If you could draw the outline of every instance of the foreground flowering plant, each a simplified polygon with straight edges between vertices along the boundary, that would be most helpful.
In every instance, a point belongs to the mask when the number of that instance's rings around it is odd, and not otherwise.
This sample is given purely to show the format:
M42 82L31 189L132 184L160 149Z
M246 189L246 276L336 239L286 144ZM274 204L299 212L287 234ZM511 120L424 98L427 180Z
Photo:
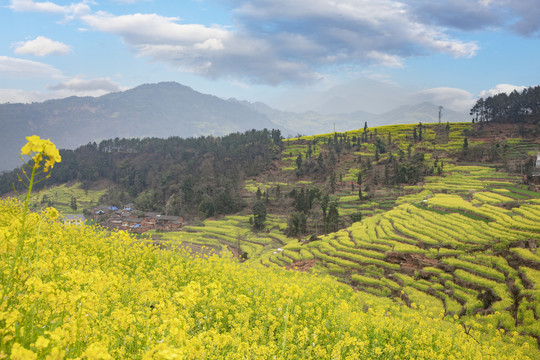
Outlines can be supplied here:
M28 239L28 234L29 230L27 224L29 201L32 194L32 189L34 185L42 181L51 174L39 178L40 174L48 172L56 163L61 161L61 157L57 148L49 139L45 140L36 135L26 137L28 142L22 147L20 157L23 162L21 167L22 177L18 174L18 179L27 189L24 201L24 207L18 229L14 229L17 235L16 241L9 242L7 237L2 245L2 250L6 249L6 254L9 259L9 267L5 271L7 274L6 282L2 284L0 303L0 309L9 309L18 291L24 288L24 282L21 283L16 280L21 272L20 260L25 259L32 261L31 257L22 256L26 245L30 245ZM35 243L36 249L34 254L37 258L37 238ZM50 209L46 211L51 214L57 210ZM28 160L23 159L25 155L31 158ZM28 169L32 170L28 176ZM17 288L17 286L22 286L22 288Z
M61 157L58 150L55 145L49 139L45 140L36 135L33 135L26 138L28 142L21 148L21 156L26 155L31 157L33 161L33 168L37 169L41 166L41 162L45 159L45 164L43 164L43 172L47 172L53 167L56 162L61 162Z

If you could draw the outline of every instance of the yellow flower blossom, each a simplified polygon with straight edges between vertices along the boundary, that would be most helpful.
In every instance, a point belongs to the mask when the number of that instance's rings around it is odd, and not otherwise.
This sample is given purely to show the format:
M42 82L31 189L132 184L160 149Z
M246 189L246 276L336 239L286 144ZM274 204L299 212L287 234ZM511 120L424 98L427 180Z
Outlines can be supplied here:
M42 336L39 336L34 345L39 350L41 350L48 347L50 340Z
M44 216L50 219L51 220L57 219L59 215L58 210L53 207L47 207L43 212Z
M23 347L18 343L14 343L12 347L11 354L11 359L14 360L30 360L37 359L37 354L32 351L27 349Z
M83 357L85 357L89 360L104 360L113 359L104 345L100 343L93 343L87 348L83 355Z
M36 135L33 135L26 138L28 142L21 148L21 154L30 156L34 163L34 168L39 168L44 157L48 157L43 165L43 171L46 172L56 164L54 163L61 162L61 157L58 150L55 145L48 139L40 139L40 137Z
M510 360L539 358L537 346L523 344L529 341L516 332L489 331L485 317L477 318L467 315L460 317L471 329L467 335L461 325L427 315L435 310L426 305L426 310L412 308L393 300L358 292L330 277L252 266L215 255L203 257L181 249L160 249L140 239L135 240L124 232L110 232L93 226L67 227L55 219L53 210L28 217L27 233L33 244L22 249L20 267L13 277L16 300L8 308L0 304L0 350L10 359L39 359L54 360L68 358L91 359L324 359L476 359L480 353L484 359ZM11 259L8 244L19 235L11 229L20 227L21 204L10 200L0 200L0 235L2 239L0 251L0 272L9 269Z

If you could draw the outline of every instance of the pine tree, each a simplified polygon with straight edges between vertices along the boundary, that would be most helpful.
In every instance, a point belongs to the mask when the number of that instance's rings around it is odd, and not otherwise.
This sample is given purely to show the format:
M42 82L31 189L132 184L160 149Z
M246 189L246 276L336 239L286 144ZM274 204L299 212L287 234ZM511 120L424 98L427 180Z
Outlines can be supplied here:
M328 214L328 230L332 232L338 230L339 224L339 214L336 203L332 202L329 207Z
M72 196L71 199L71 201L70 206L73 211L76 211L77 209L77 203L76 198Z
M252 209L253 217L253 224L255 229L260 230L264 228L264 223L266 219L267 213L267 211L266 207L262 201L258 200L254 205Z

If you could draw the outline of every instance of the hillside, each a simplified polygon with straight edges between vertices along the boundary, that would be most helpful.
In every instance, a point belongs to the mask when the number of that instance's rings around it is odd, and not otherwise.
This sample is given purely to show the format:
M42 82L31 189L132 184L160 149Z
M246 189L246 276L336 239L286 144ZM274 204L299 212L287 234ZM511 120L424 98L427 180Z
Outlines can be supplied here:
M50 138L59 148L73 149L88 143L117 138L167 137L171 136L187 138L208 135L218 136L255 129L279 129L286 138L302 134L324 133L332 130L343 131L361 126L367 121L372 126L402 123L432 122L437 120L438 109L435 105L427 103L402 107L380 115L376 115L356 110L347 114L345 109L334 114L322 114L314 112L300 113L279 111L261 103L251 103L234 99L224 100L214 96L201 93L175 82L164 82L156 84L146 84L121 92L111 93L98 97L74 97L29 104L0 104L0 126L3 130L0 136L4 151L0 155L0 171L11 170L18 165L18 152L28 134L38 134L43 138ZM445 108L443 121L468 121L468 116Z
M3 289L0 316L2 339L0 353L12 359L64 358L111 359L129 358L136 359L268 359L371 358L375 359L440 358L476 359L478 354L487 359L535 359L538 355L535 345L519 335L506 335L488 324L472 321L463 326L442 318L443 314L414 304L409 308L385 299L357 292L327 276L318 276L279 269L269 270L259 266L250 267L232 260L215 256L195 256L180 247L162 250L141 241L137 242L125 233L108 233L98 228L62 224L52 210L25 219L20 206L12 201L0 200L0 229L8 241L0 253L1 284ZM32 242L22 246L20 234Z
M537 138L520 137L516 126L457 124L394 125L285 140L273 166L245 178L243 192L248 208L235 214L188 224L179 232L150 232L136 238L128 234L91 226L63 225L54 209L43 209L40 214L24 215L21 205L10 199L0 201L0 231L6 239L0 255L0 282L3 290L0 317L4 338L0 352L15 358L44 357L131 358L282 358L286 359L353 358L391 359L395 358L534 359L539 357L540 259L537 253L540 237L540 200L528 164L540 146ZM268 210L260 230L253 229L256 205L262 202ZM74 188L49 188L48 197L68 189L73 196L81 196ZM126 154L125 142L111 141L109 151L118 148ZM525 178L515 171L525 167ZM271 141L268 148L279 148Z
M264 115L239 104L197 92L188 87L172 82L165 83L142 85L124 92L112 93L98 97L76 97L29 104L0 104L0 126L3 130L0 139L4 150L0 156L0 170L11 170L18 165L18 151L24 143L24 137L30 134L38 134L43 138L49 138L60 148L73 149L84 144L112 138L155 137L165 138L170 136L189 137L205 135L224 135L234 132L255 129L271 129L280 127Z
M325 221L320 200L314 199L314 206L307 211L287 215L279 211L290 201L277 194L277 187L283 195L294 189L307 193L314 188L330 189L329 179L312 176L306 171L300 177L295 163L300 153L307 160L310 147L315 159L318 153L326 153L329 139L350 139L362 136L363 130L293 139L286 142L279 172L259 176L246 184L246 190L254 194L259 189L270 196L267 205L269 213L264 231L253 233L249 223L250 214L226 217L222 220L206 220L203 226L186 226L182 232L163 235L164 239L214 247L219 251L226 246L240 249L248 255L248 263L329 273L360 291L387 298L407 305L420 304L434 312L465 319L480 313L486 323L496 328L540 338L539 316L540 260L536 252L540 241L540 207L538 187L524 184L519 172L522 164L540 149L538 139L517 138L518 128L504 127L492 126L474 129L469 124L452 124L447 134L437 125L426 125L424 140L414 143L412 154L422 151L431 173L404 184L396 184L389 153L383 154L375 161L376 148L369 143L342 151L335 168L337 180L335 192L331 193L330 202L336 202L341 230L324 234ZM414 126L400 125L367 130L386 139L392 139L394 149L407 151L415 130ZM304 217L306 229L294 239L285 236L298 219ZM468 147L464 148L464 134L468 134ZM357 182L359 172L363 173L362 184ZM359 199L359 185L363 192L363 198ZM371 162L371 170L364 162Z

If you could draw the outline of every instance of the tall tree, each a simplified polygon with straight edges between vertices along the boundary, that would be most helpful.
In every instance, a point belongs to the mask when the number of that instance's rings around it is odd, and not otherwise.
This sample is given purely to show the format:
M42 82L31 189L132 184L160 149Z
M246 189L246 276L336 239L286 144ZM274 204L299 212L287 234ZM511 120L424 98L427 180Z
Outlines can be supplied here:
M75 197L73 196L72 195L71 200L70 206L73 211L76 211L78 207L77 205L77 201Z
M332 202L329 207L328 213L328 217L327 221L328 225L328 229L330 232L334 232L338 230L339 224L339 213L337 208L337 204L334 202Z
M266 206L265 206L263 201L259 200L257 200L254 205L252 209L254 227L256 230L260 230L264 228L264 224L266 220L267 215L267 211Z

